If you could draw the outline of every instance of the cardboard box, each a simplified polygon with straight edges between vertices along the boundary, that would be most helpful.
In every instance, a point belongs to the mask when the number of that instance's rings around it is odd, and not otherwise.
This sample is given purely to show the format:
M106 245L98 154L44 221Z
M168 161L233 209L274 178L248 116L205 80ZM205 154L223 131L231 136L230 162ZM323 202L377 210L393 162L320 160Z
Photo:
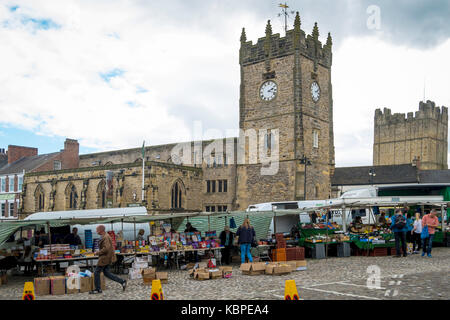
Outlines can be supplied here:
M307 264L306 260L299 260L295 261L296 263L296 271L300 271L307 270Z
M36 296L39 296L50 295L50 278L46 277L41 277L43 278L35 278L34 281L34 287Z
M66 293L69 294L79 293L80 289L80 276L76 276L78 277L67 277L66 280ZM74 287L71 289L69 288Z
M168 283L168 272L156 272L156 279L159 279L162 284Z
M147 268L149 269L143 269L142 272L142 277L144 285L151 285L153 280L157 279L156 278L156 270L152 268Z
M288 261L285 263L291 267L291 272L296 271L296 262L294 261Z
M292 267L288 265L278 265L273 268L273 275L282 275L291 273Z
M210 279L210 275L208 271L204 269L197 269L194 273L194 279L199 280L208 280Z
M221 270L222 276L223 278L227 277L227 278L231 276L232 274L232 267L228 266L223 266L219 267L220 272Z
M252 275L250 276L256 275L260 275L265 273L265 263L262 263L259 262L255 263L247 263L241 264L240 270L242 271L242 274L247 275Z
M82 293L89 292L91 289L91 278L89 277L80 277L80 288L79 292Z
M265 270L266 264L263 262L256 262L252 263L252 271L262 271L264 272Z
M101 273L100 276L100 281L101 289L103 292L106 288L105 278L103 273ZM90 286L90 290L95 290L95 277L93 273L92 276L90 278L91 284Z
M0 277L0 285L6 285L8 283L7 274L2 274Z
M207 268L207 262L200 262L199 261L198 266L199 269L206 268Z
M277 264L270 263L269 264L265 266L265 274L272 275L273 273L274 268L276 265Z
M193 269L196 264L197 263L189 263L186 265L186 269L189 269L187 270L192 269Z
M142 279L142 269L138 269L132 268L133 269L129 269L129 279L131 280Z
M54 277L50 277L50 281L51 293L53 295L64 295L66 292L66 280L64 276L56 276Z
M211 279L215 279L222 278L222 271L217 269L212 269L214 270L209 270L210 277Z

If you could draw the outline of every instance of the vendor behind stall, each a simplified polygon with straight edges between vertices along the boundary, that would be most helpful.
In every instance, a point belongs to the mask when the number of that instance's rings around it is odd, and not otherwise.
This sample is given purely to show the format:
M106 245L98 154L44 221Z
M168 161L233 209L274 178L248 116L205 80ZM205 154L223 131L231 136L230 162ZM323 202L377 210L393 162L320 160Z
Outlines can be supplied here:
M353 222L351 223L350 228L351 231L354 232L359 233L363 226L363 224L361 216L356 216Z
M81 240L78 234L78 230L75 226L72 230L72 233L68 234L64 239L64 244L68 244L70 245L77 246L81 245Z
M138 235L137 234L137 239L138 241L142 241L146 240L144 236L145 235L145 231L144 229L140 229Z
M194 251L192 256L192 252L187 252L186 255L186 260L197 262L198 260L198 255L197 251ZM192 226L193 225L189 222L187 222L185 231L183 232L188 233L193 233L198 232L198 230Z
M378 222L381 226L385 226L387 225L386 214L384 211L381 211L381 214L379 218L378 217Z
M45 228L41 228L40 233L39 242L38 246L42 248L46 245L47 245L51 242L49 242L49 237L47 233L46 235Z

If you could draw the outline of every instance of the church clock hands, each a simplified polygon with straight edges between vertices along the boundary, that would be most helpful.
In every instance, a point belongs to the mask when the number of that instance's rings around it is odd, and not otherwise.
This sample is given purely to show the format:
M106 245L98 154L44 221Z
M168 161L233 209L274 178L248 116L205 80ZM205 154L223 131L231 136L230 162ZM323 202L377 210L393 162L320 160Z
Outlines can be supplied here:
M275 82L271 81L267 81L261 86L260 91L260 98L265 101L269 101L273 100L276 96L277 92L277 85Z

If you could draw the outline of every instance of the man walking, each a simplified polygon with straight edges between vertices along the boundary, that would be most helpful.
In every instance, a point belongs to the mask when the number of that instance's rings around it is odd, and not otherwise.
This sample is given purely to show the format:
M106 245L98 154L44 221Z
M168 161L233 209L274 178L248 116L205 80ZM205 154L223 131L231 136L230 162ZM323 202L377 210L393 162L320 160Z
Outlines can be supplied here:
M105 225L99 225L96 229L97 234L98 234L102 237L99 243L99 251L96 253L99 257L96 268L94 272L94 277L95 289L89 293L93 294L102 293L100 281L100 275L102 271L105 276L112 280L121 284L124 292L125 291L127 283L126 281L112 274L109 270L109 265L116 262L116 258L113 247L111 238L105 231Z
M401 243L401 247L403 254L404 257L408 257L407 256L406 233L407 231L406 219L401 209L397 209L396 214L392 217L392 221L391 228L393 230L395 237L396 252L396 256L394 257L400 257L400 241Z
M435 228L439 226L439 221L437 217L437 213L435 209L432 209L430 213L426 215L422 218L422 231L427 225L428 229L428 233L429 235L428 237L423 239L422 244L423 249L422 258L426 253L429 258L431 258L432 244L435 232Z

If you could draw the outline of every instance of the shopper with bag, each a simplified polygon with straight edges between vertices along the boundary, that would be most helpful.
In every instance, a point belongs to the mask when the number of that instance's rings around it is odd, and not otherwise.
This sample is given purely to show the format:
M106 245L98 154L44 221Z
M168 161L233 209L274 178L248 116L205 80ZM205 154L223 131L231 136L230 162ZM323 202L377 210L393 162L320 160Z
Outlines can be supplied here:
M254 228L250 225L250 223L249 218L245 219L243 223L238 229L236 233L236 237L238 238L238 244L240 245L241 255L241 264L245 263L245 257L247 256L249 260L249 262L253 262L253 259L250 251L252 245L255 241L256 236Z
M89 293L94 294L102 293L101 286L100 275L102 271L106 277L112 280L121 284L124 292L126 288L127 281L120 278L112 274L109 270L109 266L117 261L115 254L113 245L110 236L106 233L104 225L100 225L96 227L97 234L101 235L101 239L99 243L99 251L95 254L99 256L96 268L94 272L94 277L95 289Z
M429 258L431 258L432 244L435 232L435 228L439 226L439 221L437 217L437 213L435 209L432 209L430 213L424 216L422 220L422 227L423 227L421 236L422 240L422 248L423 246L422 258L426 253Z
M406 219L401 209L397 209L396 214L392 217L392 221L391 228L393 230L395 237L396 252L396 256L394 257L401 257L400 252L400 241L401 243L401 247L403 254L404 257L407 257L407 251L406 238L407 226Z

